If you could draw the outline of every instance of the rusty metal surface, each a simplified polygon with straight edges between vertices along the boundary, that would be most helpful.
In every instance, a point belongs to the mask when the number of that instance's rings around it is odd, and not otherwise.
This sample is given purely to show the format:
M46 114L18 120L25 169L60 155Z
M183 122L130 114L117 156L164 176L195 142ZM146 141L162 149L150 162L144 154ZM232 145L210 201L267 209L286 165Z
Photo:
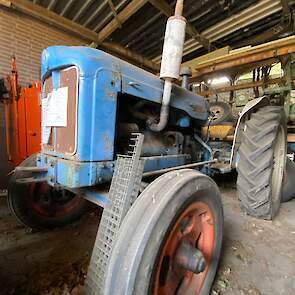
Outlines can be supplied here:
M55 148L57 152L71 154L75 153L76 145L76 122L77 110L76 112L77 101L78 73L76 68L72 67L71 68L62 70L60 73L60 87L68 87L68 94L67 117L67 127L56 127L56 148Z
M76 108L77 104L78 76L78 72L75 67L71 67L60 71L59 87L68 87L68 93L67 116L67 127L51 127L51 131L49 139L48 144L42 144L43 150L47 150L54 151L61 153L74 154L76 147L76 118L77 112ZM44 97L46 97L53 89L52 77L50 76L44 81ZM56 140L54 142L54 136Z

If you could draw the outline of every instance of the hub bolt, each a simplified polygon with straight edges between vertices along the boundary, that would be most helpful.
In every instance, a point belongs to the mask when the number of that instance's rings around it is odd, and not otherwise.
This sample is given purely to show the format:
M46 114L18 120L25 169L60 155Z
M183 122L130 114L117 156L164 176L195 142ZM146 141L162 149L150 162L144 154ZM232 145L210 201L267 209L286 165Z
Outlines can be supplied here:
M206 269L206 261L201 251L194 247L188 242L182 242L178 248L178 249L176 253L176 261L178 265L187 270L191 271L196 274L198 274L202 272Z

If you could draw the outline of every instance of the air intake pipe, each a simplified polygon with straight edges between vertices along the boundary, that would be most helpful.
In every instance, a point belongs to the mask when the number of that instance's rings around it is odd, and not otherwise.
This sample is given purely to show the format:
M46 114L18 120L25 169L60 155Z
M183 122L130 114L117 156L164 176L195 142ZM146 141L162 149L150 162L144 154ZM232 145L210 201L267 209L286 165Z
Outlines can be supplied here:
M172 83L174 79L179 79L179 75L182 58L183 48L185 37L186 19L182 16L183 8L183 0L177 0L174 16L169 17L166 27L164 43L162 57L160 73L160 78L164 80L164 86L161 109L160 114L160 118L158 123L149 123L149 129L156 132L162 131L166 126L168 121L169 115L169 107L172 87Z

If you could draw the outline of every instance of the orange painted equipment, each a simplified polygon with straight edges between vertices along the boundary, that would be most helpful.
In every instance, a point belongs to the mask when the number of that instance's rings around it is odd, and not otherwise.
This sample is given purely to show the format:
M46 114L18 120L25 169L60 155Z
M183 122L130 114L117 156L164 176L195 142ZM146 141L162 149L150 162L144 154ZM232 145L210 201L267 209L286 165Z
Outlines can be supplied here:
M3 100L5 108L6 139L8 158L14 165L17 165L26 158L32 154L38 152L40 149L41 135L41 112L40 103L41 83L34 81L31 87L20 87L18 84L18 74L16 68L16 61L15 57L12 57L11 64L11 75L7 77L8 87L8 99Z

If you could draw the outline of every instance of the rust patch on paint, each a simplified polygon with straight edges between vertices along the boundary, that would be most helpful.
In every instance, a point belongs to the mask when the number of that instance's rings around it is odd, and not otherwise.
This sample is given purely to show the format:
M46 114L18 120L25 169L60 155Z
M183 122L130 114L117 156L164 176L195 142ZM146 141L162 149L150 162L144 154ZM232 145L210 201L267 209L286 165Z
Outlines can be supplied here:
M206 111L205 108L201 107L203 106L197 105L190 105L193 111L197 113L204 113Z
M104 149L108 152L113 150L113 145L108 134L106 133L104 133L103 136Z

